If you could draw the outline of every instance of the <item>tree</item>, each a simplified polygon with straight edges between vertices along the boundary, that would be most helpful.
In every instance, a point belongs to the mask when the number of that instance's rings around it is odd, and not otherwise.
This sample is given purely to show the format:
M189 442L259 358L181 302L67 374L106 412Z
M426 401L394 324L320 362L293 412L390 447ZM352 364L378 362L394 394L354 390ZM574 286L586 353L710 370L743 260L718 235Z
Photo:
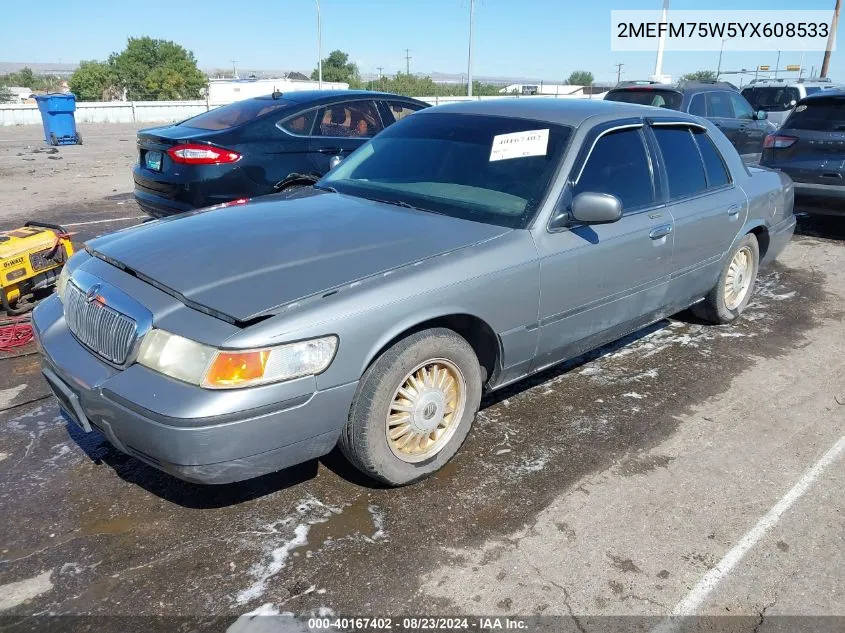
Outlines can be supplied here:
M9 90L4 86L0 85L0 103L9 103L15 101L15 95Z
M359 84L360 80L359 71L357 65L353 62L349 62L349 55L339 50L335 50L330 53L328 57L322 60L322 77L324 81L339 82L349 83L351 87ZM311 80L318 80L319 76L319 70L315 68L311 75Z
M69 88L80 101L102 101L107 90L115 87L116 79L108 63L93 61L82 61L77 69L69 79Z
M592 85L594 78L593 74L590 71L579 70L571 73L569 77L566 81L566 84L580 86L588 86Z
M681 77L682 80L691 81L711 81L716 79L716 72L709 70L701 70L686 74Z
M129 100L155 99L197 99L201 97L203 88L207 85L207 78L198 68L193 54L174 42L146 37L128 39L126 48L121 53L112 53L107 63L118 87L126 91Z

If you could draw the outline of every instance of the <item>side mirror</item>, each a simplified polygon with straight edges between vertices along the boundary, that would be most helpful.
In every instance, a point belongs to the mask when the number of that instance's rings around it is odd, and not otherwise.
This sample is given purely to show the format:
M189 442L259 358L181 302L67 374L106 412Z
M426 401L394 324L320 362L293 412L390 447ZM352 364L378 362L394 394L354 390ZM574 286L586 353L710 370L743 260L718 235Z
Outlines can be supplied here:
M335 155L330 159L329 168L330 170L335 168L336 167L343 161L343 157L339 155Z
M572 216L576 221L588 224L599 224L617 222L622 216L622 203L617 197L607 193L582 192L573 199L571 209Z
M769 117L767 112L762 110L758 110L755 114L756 121L757 120L765 120Z

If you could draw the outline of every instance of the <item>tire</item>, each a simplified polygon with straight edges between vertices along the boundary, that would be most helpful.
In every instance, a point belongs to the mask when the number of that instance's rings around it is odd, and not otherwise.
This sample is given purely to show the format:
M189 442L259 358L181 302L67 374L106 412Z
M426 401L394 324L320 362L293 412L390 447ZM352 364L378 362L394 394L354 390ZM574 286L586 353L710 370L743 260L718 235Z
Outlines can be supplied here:
M756 238L753 234L749 233L736 243L728 255L715 287L708 293L704 300L691 307L693 314L706 321L716 324L726 324L732 322L738 318L747 305L754 292L759 263L759 246ZM739 289L733 294L728 291L732 284L732 280L737 280L736 261L740 252L745 254L747 265L742 273L741 279L742 283L738 284Z
M352 465L372 478L391 486L402 486L421 480L442 468L457 452L468 435L480 403L482 387L482 375L477 357L468 342L453 331L445 328L434 328L415 333L398 342L382 354L364 373L350 411L349 418L339 440L339 448ZM418 391L411 386L403 393L417 396L416 405L410 412L397 411L395 407L412 406L412 402L399 393L400 387L412 385L411 376L422 386ZM427 381L445 385L441 390L419 379L424 376ZM437 425L430 434L428 425ZM394 436L393 440L388 437L388 429Z

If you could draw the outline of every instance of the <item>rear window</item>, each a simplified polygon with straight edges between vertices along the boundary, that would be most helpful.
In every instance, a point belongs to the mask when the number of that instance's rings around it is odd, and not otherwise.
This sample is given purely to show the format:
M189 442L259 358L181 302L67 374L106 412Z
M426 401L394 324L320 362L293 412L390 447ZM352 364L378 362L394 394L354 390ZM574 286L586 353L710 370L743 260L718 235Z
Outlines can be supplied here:
M845 98L825 98L815 99L798 105L793 111L782 127L788 129L819 131L845 131Z
M289 106L291 102L279 99L250 99L219 107L182 122L178 125L207 130L226 130L250 122L262 116Z
M668 90L658 90L647 88L634 88L630 89L615 90L611 91L605 96L605 100L619 102L660 107L675 110L679 110L681 106L682 96L679 92Z
M795 105L791 102L797 102L801 97L797 88L793 87L758 87L744 89L741 94L750 103L754 110L763 110L769 112L780 112L787 111ZM808 88L808 93L812 89Z

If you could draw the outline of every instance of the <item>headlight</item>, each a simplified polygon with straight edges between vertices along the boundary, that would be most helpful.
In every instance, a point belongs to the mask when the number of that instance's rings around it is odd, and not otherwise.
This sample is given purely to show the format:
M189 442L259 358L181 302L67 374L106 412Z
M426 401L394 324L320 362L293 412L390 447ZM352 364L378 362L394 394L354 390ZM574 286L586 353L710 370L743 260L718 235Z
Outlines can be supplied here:
M70 273L67 265L63 266L56 283L55 291L60 300L64 302L64 297L67 284L70 277Z
M336 335L254 350L220 350L159 329L154 329L144 338L137 362L154 370L177 379L209 389L232 389L288 380L304 376L318 374L325 370L333 360L338 341Z

